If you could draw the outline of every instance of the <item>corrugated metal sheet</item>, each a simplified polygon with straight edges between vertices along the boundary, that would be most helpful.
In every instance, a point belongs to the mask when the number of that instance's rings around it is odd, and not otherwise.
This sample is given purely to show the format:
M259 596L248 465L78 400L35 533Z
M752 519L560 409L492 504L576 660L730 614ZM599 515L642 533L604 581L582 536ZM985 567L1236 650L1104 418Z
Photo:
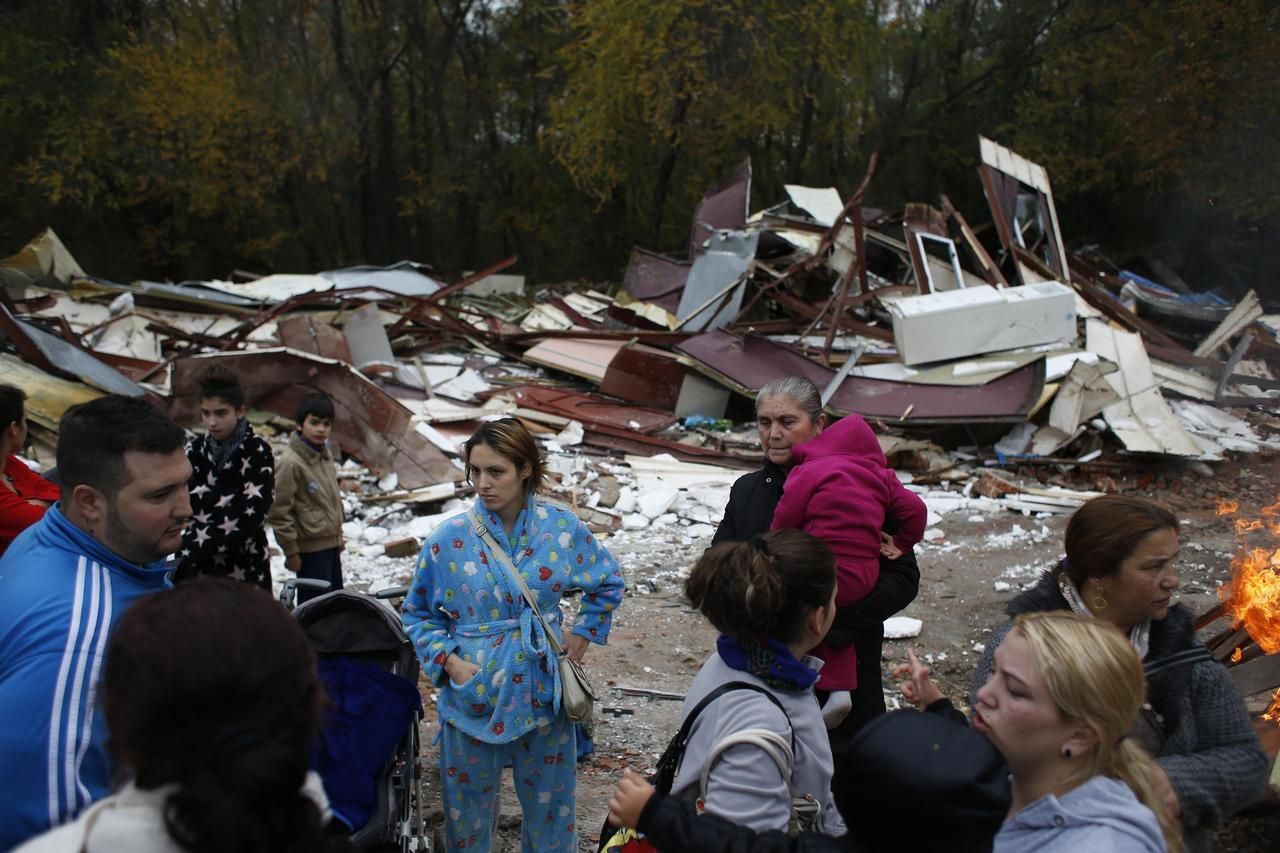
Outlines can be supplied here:
M972 422L1021 422L1038 401L1044 386L1045 363L1042 358L982 385L958 386L911 384L853 376L847 377L826 407L833 414L854 414L921 425ZM780 376L799 375L810 379L820 390L828 385L837 372L815 362L796 351L754 335L740 337L723 331L716 331L694 337L677 346L701 372L751 397L766 383Z

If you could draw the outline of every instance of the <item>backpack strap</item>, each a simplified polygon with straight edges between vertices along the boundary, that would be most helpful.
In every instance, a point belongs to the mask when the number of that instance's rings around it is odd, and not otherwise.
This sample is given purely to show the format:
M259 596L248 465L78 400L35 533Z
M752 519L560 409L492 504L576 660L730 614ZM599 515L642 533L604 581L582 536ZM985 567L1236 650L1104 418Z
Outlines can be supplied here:
M720 685L705 696L692 708L676 735L671 740L657 763L653 783L661 795L669 794L685 750L685 746L700 713L713 702L727 693L742 690L749 690L765 696L786 718L791 734L791 753L795 751L795 734L793 725L789 715L775 696L767 690L755 684L743 681L732 681Z

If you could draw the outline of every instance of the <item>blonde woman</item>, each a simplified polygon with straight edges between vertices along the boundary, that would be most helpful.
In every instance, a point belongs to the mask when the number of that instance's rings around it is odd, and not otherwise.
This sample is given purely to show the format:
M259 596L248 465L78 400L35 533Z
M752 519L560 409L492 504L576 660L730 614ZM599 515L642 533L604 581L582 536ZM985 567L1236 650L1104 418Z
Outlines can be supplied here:
M1012 797L1010 815L995 838L995 852L1073 850L1156 851L1181 848L1178 824L1168 817L1157 790L1159 771L1150 757L1125 735L1141 709L1144 694L1142 666L1133 649L1115 629L1072 614L1054 612L1022 615L995 653L993 675L977 694L972 723L1004 755L1011 771Z

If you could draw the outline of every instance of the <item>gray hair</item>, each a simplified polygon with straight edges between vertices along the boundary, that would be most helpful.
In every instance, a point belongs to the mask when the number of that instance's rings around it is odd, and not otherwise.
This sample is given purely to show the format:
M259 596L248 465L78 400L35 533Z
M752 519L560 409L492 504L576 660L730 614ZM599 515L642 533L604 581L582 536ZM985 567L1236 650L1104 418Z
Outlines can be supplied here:
M792 400L799 408L807 413L811 421L815 423L823 411L820 392L814 383L806 378L792 375L780 377L770 381L759 390L756 399L757 413L762 400L775 396L785 396Z

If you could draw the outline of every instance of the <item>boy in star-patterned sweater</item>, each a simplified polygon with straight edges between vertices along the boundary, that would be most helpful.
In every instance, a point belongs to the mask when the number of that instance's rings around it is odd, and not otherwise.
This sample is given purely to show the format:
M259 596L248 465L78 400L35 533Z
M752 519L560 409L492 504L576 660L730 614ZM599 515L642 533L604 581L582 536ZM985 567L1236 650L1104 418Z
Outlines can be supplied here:
M266 516L272 505L274 492L274 461L271 449L265 440L255 434L245 418L244 392L236 376L225 367L212 366L199 376L201 418L208 432L187 444L187 456L193 468L189 486L193 516L184 534L174 579L177 583L202 575L226 576L251 582L271 591L271 576L265 529Z

